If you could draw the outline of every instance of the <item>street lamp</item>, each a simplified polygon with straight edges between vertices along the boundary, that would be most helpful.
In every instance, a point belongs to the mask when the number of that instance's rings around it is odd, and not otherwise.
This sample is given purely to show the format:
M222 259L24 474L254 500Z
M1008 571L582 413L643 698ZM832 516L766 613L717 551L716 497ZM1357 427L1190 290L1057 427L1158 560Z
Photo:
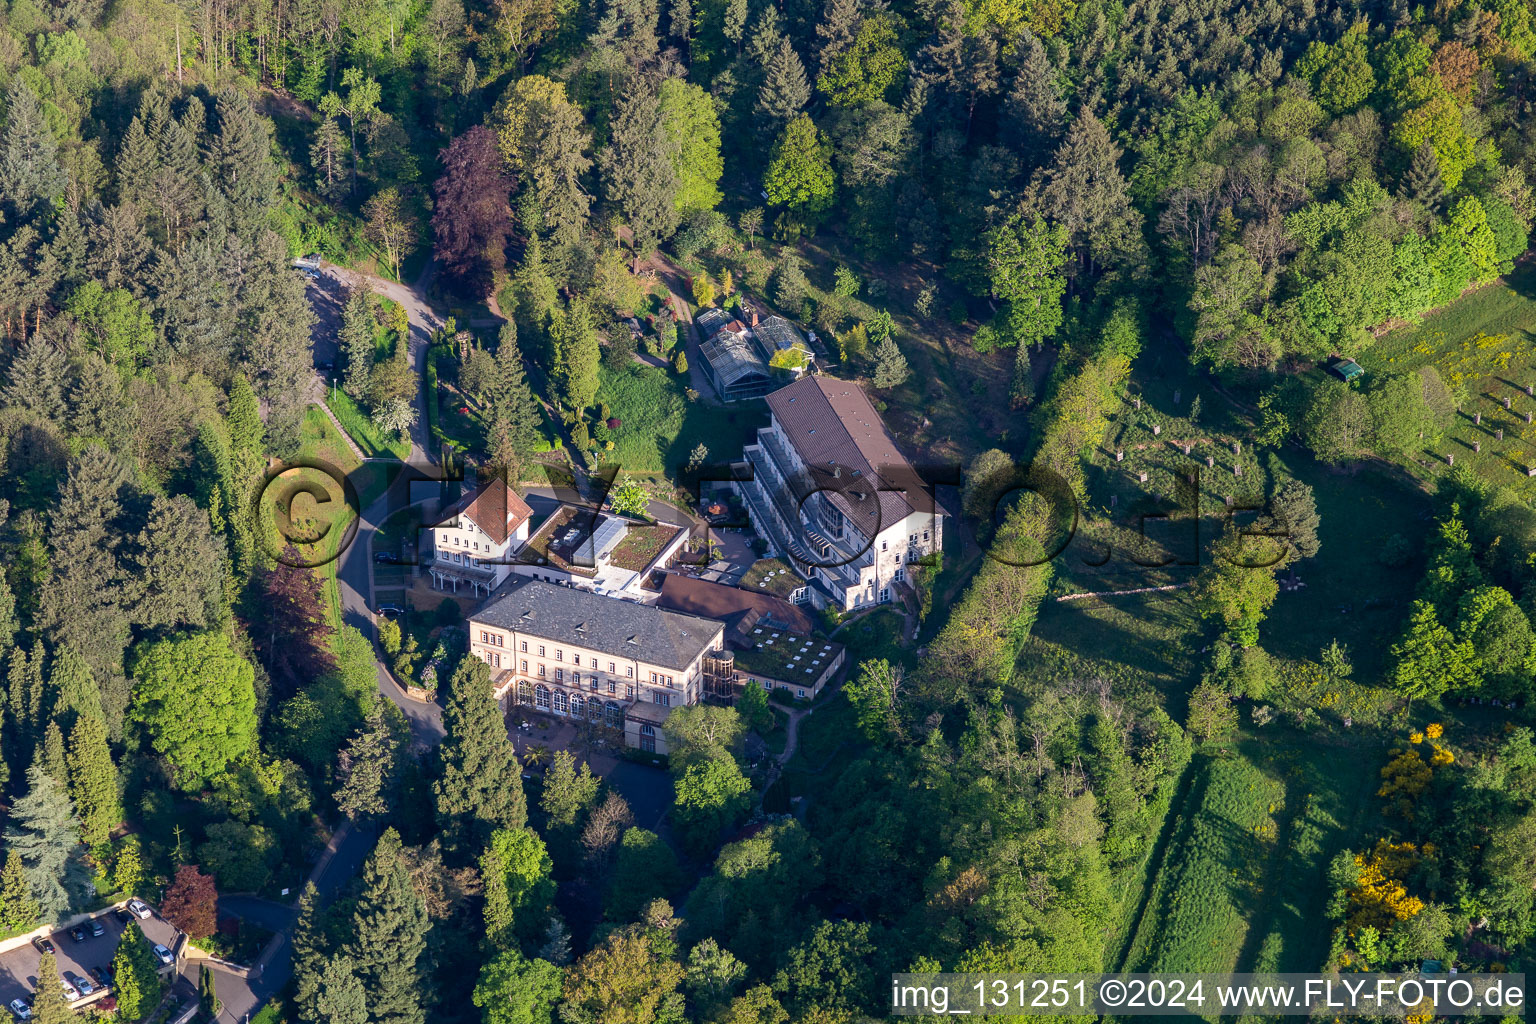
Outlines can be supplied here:
M330 381L331 385L331 402L334 403L335 395L335 379L333 376Z

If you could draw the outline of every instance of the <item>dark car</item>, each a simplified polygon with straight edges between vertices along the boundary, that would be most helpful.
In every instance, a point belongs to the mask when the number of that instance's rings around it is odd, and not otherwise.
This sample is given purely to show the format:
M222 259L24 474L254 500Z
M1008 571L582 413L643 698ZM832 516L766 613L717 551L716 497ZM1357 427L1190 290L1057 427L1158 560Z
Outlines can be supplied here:
M85 931L82 927L76 926L70 930L69 934L72 941L78 943L82 942L86 939Z
M378 609L378 614L390 618L397 618L405 614L405 609L398 605L381 605Z
M105 928L100 919L101 918L92 918L88 923L88 927L90 934L94 937L99 937L105 934Z
M393 552L381 551L374 554L374 561L381 564L400 564L400 557Z
M99 987L105 988L111 984L106 969L99 967L94 967L89 969L89 974Z
M118 908L113 911L113 916L121 923L125 925L131 922L133 918L126 909Z
M52 954L56 952L56 948L48 936L40 936L32 939L32 944L42 953Z

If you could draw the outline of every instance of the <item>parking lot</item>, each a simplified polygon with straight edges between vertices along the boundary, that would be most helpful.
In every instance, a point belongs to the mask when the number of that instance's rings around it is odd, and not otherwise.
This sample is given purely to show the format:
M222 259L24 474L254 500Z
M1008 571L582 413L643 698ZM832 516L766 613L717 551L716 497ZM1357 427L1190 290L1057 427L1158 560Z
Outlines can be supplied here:
M53 933L50 938L55 947L60 972L69 976L90 978L89 968L110 967L125 926L109 909L96 917L104 927L104 935L92 937L88 924L83 925L85 939L78 943L71 938L68 929ZM38 986L37 972L41 954L34 944L28 944L0 954L0 1004L8 1005L17 996L30 1000ZM150 943L159 943L173 949L178 935L176 928L154 915L151 919L138 921Z

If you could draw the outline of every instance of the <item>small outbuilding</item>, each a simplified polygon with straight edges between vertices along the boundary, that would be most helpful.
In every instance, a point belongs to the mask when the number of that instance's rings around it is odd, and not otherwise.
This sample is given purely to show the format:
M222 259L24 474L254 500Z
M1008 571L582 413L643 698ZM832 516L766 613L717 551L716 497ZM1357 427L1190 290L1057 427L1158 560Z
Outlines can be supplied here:
M1336 357L1328 367L1329 371L1345 382L1352 382L1364 376L1366 372L1354 360L1343 357Z

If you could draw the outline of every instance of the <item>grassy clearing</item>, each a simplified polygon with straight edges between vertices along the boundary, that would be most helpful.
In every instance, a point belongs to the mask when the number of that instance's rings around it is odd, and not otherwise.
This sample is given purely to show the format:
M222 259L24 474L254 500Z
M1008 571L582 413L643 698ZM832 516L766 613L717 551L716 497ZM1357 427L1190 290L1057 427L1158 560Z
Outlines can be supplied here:
M326 403L353 440L368 458L388 457L404 461L410 454L410 440L396 432L384 431L377 427L366 412L343 391L337 388L327 394Z
M601 366L598 400L608 404L611 415L622 422L613 435L614 450L600 453L603 462L617 462L624 471L640 475L665 475L675 477L685 467L695 446L703 443L714 460L738 458L741 450L765 421L761 403L749 403L733 408L718 407L702 402L688 402L685 392L686 381L665 370L634 364L617 373Z
M1161 972L1296 971L1316 969L1330 928L1322 908L1328 896L1326 873L1329 861L1369 815L1375 773L1362 770L1340 771L1340 760L1375 762L1375 754L1336 745L1332 739L1277 732L1245 737L1219 750L1206 750L1191 767L1194 774L1152 879L1145 904L1131 934L1122 969Z
M1462 411L1444 438L1415 454L1404 468L1428 481L1447 471L1445 455L1454 455L1456 467L1468 466L1495 484L1512 486L1528 499L1536 498L1536 479L1526 476L1527 466L1536 465L1536 426L1525 423L1526 412L1536 413L1536 401L1523 390L1536 382L1536 263L1524 263L1506 278L1474 292L1424 319L1422 324L1391 332L1357 360L1369 373L1408 370L1433 363L1449 385L1463 393ZM1511 398L1511 410L1502 407L1505 397ZM1504 430L1502 442L1495 432Z
M915 654L907 645L903 636L904 616L894 608L883 607L843 626L833 638L846 646L849 672L855 672L862 661L882 658L896 665L904 665L909 672L915 666Z
M283 474L279 479L292 481L280 511L288 518L276 534L292 541L302 562L315 565L322 582L323 596L330 624L339 627L341 620L340 596L336 581L336 570L342 544L355 515L347 503L345 491L340 482L327 473L300 467ZM301 457L329 463L346 473L354 472L360 464L321 410L312 406L307 411L301 427ZM263 513L268 519L268 529L277 528L279 511L264 505ZM325 502L302 489L318 488L325 494Z

